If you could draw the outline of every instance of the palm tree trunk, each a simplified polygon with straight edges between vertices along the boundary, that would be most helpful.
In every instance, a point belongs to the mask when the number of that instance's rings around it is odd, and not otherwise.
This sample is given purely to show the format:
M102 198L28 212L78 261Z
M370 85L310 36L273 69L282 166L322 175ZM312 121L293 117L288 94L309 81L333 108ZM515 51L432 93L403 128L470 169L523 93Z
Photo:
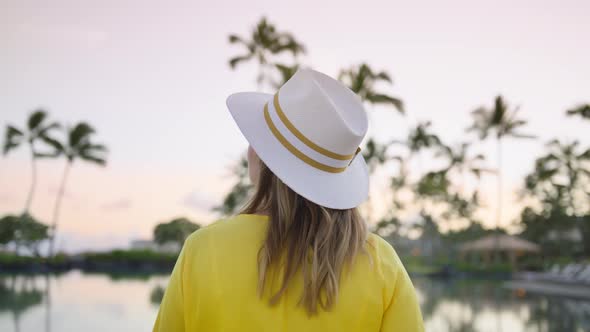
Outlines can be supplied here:
M14 331L16 332L20 332L20 314L17 313L13 311L13 315Z
M51 292L50 294L51 288L50 289L51 285L50 286L51 281L49 273L45 273L45 306L46 304L45 311L45 332L51 332Z
M422 171L423 167L422 166L423 164L422 155L419 150L416 152L417 160L417 164L418 162L417 169L417 173L422 175L423 174ZM420 215L422 216L425 212L425 203L423 199L421 198L419 198L419 203ZM412 153L410 156L411 159L412 155Z
M34 148L33 143L29 142L31 154L31 181L29 190L25 204L24 210L23 212L23 216L29 213L37 183L37 173L36 160ZM17 237L14 242L15 248L15 254L19 256L19 252L21 244L19 238ZM19 228L22 225L18 224Z
M257 91L262 91L264 87L264 85L265 79L268 83L272 84L271 77L271 71L272 65L271 65L267 62L263 62L259 63L259 72L257 82Z
M498 157L498 165L497 188L497 205L496 224L496 228L499 228L502 217L502 144L501 139L497 139Z
M498 165L497 188L497 202L496 225L496 230L499 230L500 225L502 217L502 187L503 189L502 182L502 142L501 138L497 138L498 158ZM497 262L499 261L499 253L498 248L499 234L496 234L496 238L494 246L495 250L494 261Z
M566 160L566 166L568 170L569 185L567 187L569 201L569 205L570 205L572 209L573 215L577 215L578 210L576 208L576 202L574 198L574 188L576 188L576 183L575 179L577 174L574 170L570 160Z
M49 252L49 257L52 257L54 254L54 248L56 231L59 218L62 199L65 192L66 181L68 177L72 162L68 161L65 166L63 174L58 193L56 197L56 200L54 208L51 228L51 232Z
M31 205L36 187L37 179L36 175L37 175L36 161L34 149L32 143L30 144L31 150L31 182L30 187L25 205L24 212L24 213L28 213Z
M14 332L19 332L20 330L20 315L18 311L18 309L13 308L12 311L14 327ZM12 282L10 288L11 293L15 294L17 293L16 276L17 275L13 275L12 280Z

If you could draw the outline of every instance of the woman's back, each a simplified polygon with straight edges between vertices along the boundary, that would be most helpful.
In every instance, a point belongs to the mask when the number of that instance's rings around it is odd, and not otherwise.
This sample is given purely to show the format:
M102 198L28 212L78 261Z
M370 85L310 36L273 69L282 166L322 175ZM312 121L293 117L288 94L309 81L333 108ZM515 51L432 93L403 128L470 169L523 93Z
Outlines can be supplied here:
M376 235L369 235L366 246L366 253L357 254L351 269L344 268L340 282L337 300L329 311L320 310L318 314L310 316L303 306L298 305L303 289L303 276L297 275L275 305L269 305L268 296L280 289L281 273L270 274L265 296L260 298L257 289L259 275L258 266L258 255L265 238L268 225L268 217L257 215L239 215L230 219L220 221L192 234L187 240L173 272L153 331L362 331L423 331L422 321L412 284L398 257L391 246Z
M412 284L399 259L390 245L375 235L367 235L367 225L357 208L367 198L369 190L369 171L359 147L368 127L368 120L361 101L351 90L335 79L313 70L300 69L273 95L258 93L236 93L227 98L227 104L233 118L250 144L247 155L249 178L254 186L252 195L240 215L199 230L189 237L177 262L161 305L154 331L379 331L423 331L422 320Z

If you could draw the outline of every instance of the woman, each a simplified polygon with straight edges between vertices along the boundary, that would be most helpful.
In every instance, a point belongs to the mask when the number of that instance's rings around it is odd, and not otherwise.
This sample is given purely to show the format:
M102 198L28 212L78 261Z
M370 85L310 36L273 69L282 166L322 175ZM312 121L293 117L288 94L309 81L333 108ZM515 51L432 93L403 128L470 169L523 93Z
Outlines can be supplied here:
M187 239L173 271L153 331L423 331L422 319L412 284L400 260L391 246L376 235L368 234L367 227L356 209L368 196L368 174L366 165L358 147L367 131L367 119L361 102L354 93L334 79L313 70L299 70L274 96L261 93L238 93L229 97L227 103L231 114L249 143L248 155L249 177L255 185L255 194L240 215L215 223L194 233Z

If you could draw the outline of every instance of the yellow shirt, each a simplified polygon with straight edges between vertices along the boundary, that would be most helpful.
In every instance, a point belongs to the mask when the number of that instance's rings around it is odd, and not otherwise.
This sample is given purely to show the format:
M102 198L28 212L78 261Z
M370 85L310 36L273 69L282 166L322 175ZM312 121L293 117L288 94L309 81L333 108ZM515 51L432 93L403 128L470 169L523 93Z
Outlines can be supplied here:
M411 332L424 330L421 315L412 283L399 258L392 247L384 240L373 234L368 237L367 249L372 261L365 255L359 254L352 268L341 277L338 299L330 311L321 311L316 315L309 317L303 307L297 305L302 289L302 278L296 278L276 306L270 306L267 299L260 299L257 294L258 275L257 266L257 254L265 238L268 218L257 215L240 215L214 223L193 233L186 241L174 268L159 311L153 332L205 331L209 332L222 331L295 331L299 332L330 331L390 331Z

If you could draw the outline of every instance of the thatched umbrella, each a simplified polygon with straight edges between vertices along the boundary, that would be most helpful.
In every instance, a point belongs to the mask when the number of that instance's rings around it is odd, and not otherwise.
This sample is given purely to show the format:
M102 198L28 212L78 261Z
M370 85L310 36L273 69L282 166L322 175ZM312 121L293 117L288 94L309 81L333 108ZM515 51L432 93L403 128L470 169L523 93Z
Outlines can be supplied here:
M508 251L531 252L538 252L542 249L536 244L518 237L504 234L495 234L483 237L477 240L467 242L459 246L459 251Z
M467 242L459 246L459 251L463 253L470 252L482 252L488 254L491 252L503 251L508 253L513 267L515 264L517 255L527 252L536 253L541 251L541 247L535 243L522 239L518 237L504 234L493 234L481 238L477 240Z

